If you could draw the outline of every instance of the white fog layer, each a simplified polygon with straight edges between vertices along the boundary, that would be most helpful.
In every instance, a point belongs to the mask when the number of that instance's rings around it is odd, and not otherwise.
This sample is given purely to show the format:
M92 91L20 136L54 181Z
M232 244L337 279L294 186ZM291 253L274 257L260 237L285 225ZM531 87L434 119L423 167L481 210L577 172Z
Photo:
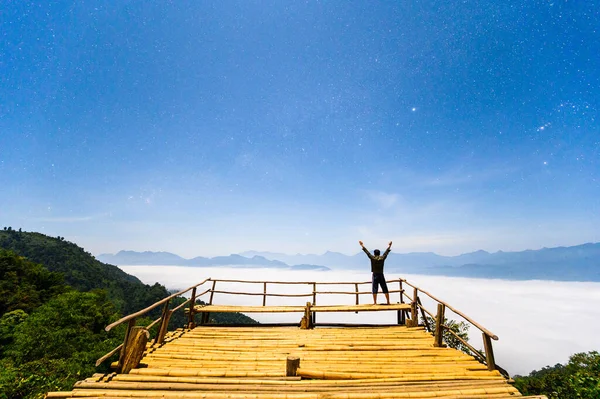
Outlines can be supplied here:
M496 362L512 375L525 374L548 365L567 362L571 354L600 349L600 339L597 332L600 328L600 283L561 282L553 281L517 281L412 275L385 274L388 281L403 278L456 308L498 336L500 341L493 341ZM161 283L169 289L184 289L207 278L271 281L364 282L371 280L367 266L365 272L315 271L296 271L272 269L249 269L229 267L212 267L200 268L173 266L119 266L122 270L137 277L147 284ZM396 323L396 311L385 312L317 314L317 322ZM262 296L235 296L215 293L214 304L235 304L262 305ZM301 316L297 314L247 314L260 322L299 322ZM268 293L312 293L312 287L271 284L268 288ZM317 304L355 303L354 295L318 295ZM234 285L224 283L217 286L216 290L230 290L262 293L262 285ZM269 297L266 305L302 305L311 297L288 299ZM471 327L469 331L470 343L479 350L483 347L481 334L477 328ZM354 291L354 286L328 286L317 287L317 291ZM424 306L433 313L437 307L426 295L420 294ZM371 295L361 295L360 303L372 303ZM450 319L463 320L448 310L445 315ZM398 294L391 294L391 302L398 302ZM361 291L370 291L370 285L361 285ZM390 286L390 290L398 289L397 283ZM378 298L380 303L385 300L381 293Z

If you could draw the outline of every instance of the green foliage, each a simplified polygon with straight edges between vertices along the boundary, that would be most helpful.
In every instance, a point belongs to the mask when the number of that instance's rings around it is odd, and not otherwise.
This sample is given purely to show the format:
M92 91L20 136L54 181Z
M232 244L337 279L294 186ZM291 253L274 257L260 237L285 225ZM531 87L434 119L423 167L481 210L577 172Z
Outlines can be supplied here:
M445 317L443 323L446 327L443 331L443 341L447 346L452 348L457 349L466 353L471 353L472 351L466 346L449 331L450 330L453 332L465 341L468 342L469 338L468 335L468 331L470 326L465 322L458 322L454 320L449 320ZM435 333L436 324L435 319L428 316L427 319L432 330L432 333Z
M0 359L2 356L5 348L13 341L16 328L28 317L27 313L20 309L19 309L6 313L0 317Z
M585 353L579 353L572 355L566 365L558 364L552 367L548 366L541 369L532 371L528 376L515 376L515 386L523 395L545 395L550 399L595 399L600 398L600 354L596 351Z
M69 285L80 291L88 291L94 289L106 289L119 310L126 314L131 313L147 306L166 296L167 292L163 286L157 285L150 287L143 284L135 277L127 274L117 267L105 264L95 259L92 255L73 243L66 241L61 237L51 237L39 233L14 231L10 228L0 231L0 248L8 249L32 262L43 264L48 270L61 273Z
M13 341L5 352L5 357L2 361L3 369L0 373L0 391L7 393L8 398L32 398L49 390L70 389L76 381L91 375L96 371L94 361L121 343L123 334L123 329L114 332L106 333L103 328L118 317L113 304L106 298L106 294L101 291L84 293L72 291L60 295L37 308L13 328Z
M115 311L114 305L107 299L105 292L94 292L84 293L73 291L61 295L51 300L38 308L16 328L14 340L11 353L13 358L19 362L27 362L42 358L55 359L74 358L85 352L85 357L89 358L88 354L92 352L108 352L111 348L102 344L108 337L104 331L104 327L117 319L118 315Z
M79 364L75 363L70 359L43 359L19 365L9 359L0 360L0 399L42 399L48 391L63 391L72 389L74 383L91 375L94 371L93 364Z
M60 237L54 238L36 233L28 233L6 228L0 231L0 399L11 398L42 398L45 392L71 389L74 383L98 372L107 372L111 358L96 369L95 361L122 343L126 325L121 325L107 333L103 328L120 317L122 313L133 313L170 295L163 285L157 284L148 286L114 266L99 262L82 249ZM212 314L211 321L217 323L257 323L242 314ZM187 325L187 318L181 308L171 319L170 330ZM158 307L136 323L145 326L160 315L162 307ZM171 303L171 309L183 302L185 298L175 298ZM79 290L73 290L64 281Z
M33 263L19 256L12 252L0 248L0 315L18 309L28 312L37 307L46 300L66 290L63 274L55 273L49 271L41 265Z

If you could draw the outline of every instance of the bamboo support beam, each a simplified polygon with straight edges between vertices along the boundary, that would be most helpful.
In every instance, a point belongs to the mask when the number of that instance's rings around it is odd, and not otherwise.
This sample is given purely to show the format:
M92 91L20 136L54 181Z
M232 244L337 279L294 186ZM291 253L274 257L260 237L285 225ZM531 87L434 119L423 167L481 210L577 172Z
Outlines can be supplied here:
M194 308L196 301L196 291L197 287L193 287L191 297L189 303L190 304L188 314L188 328L193 328L195 327L194 314Z
M166 301L164 304L160 322L159 325L157 337L155 339L154 343L157 344L161 345L164 341L164 337L166 333L168 326L168 317L170 317L169 312L169 302L171 301Z
M213 280L213 282L212 287L210 291L209 304L211 305L213 304L213 300L215 291L216 284L218 280Z
M443 334L443 327L445 307L442 303L438 303L437 308L437 314L435 320L436 321L434 333L434 346L439 347L443 347L443 340L442 342Z
M495 370L496 368L494 356L493 351L492 344L489 334L488 336L485 332L483 333L482 333L484 348L488 370Z
M124 362L127 351L128 342L132 330L135 326L136 320L135 318L132 318L128 320L128 325L125 334L124 340L122 346L121 344L121 349L119 359L117 365L117 372L121 372Z
M431 332L432 330L428 320L427 321L427 317L425 315L424 308L421 303L420 299L417 295L417 304L421 311L421 314L425 325L428 332Z
M436 317L437 316L428 310L423 306L419 304L419 308L426 313L433 319L435 320Z

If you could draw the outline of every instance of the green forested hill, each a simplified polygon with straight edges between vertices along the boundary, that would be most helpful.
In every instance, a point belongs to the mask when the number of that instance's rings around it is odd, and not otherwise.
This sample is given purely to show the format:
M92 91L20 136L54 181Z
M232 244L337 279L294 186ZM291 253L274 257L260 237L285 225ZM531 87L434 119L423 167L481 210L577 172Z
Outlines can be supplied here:
M151 286L142 283L139 279L124 272L116 266L103 263L95 259L91 254L75 244L64 240L64 237L51 237L40 233L23 231L5 227L0 233L0 249L10 250L34 263L41 264L50 271L60 273L64 278L64 282L79 291L88 291L96 289L106 290L107 296L121 314L126 315L146 307L171 294L165 287L157 283ZM253 319L241 314L212 314L212 319L218 323L257 323ZM180 326L183 319L183 313L174 314L173 325ZM160 314L159 307L151 316Z
M70 389L75 381L91 376L95 372L106 372L110 360L98 368L94 367L94 361L120 344L124 336L124 325L107 332L103 328L126 314L139 310L169 295L168 290L160 284L146 285L116 267L98 261L80 247L63 239L5 228L0 231L0 399L43 398L43 392ZM257 323L243 314L211 314L211 321L218 323ZM181 310L173 315L170 324L171 328L183 326L186 320ZM153 318L161 311L160 307L147 316ZM139 325L148 325L151 319L139 320ZM180 303L186 299L177 298L173 302Z
M140 280L124 272L117 267L100 262L82 248L73 243L66 241L61 237L51 237L40 233L16 231L11 229L0 230L0 247L11 251L33 262L44 265L49 271L62 273L66 283L77 290L84 291L95 289L106 289L109 297L121 312L125 314L131 313L166 296L166 290L160 285L149 286L142 284Z

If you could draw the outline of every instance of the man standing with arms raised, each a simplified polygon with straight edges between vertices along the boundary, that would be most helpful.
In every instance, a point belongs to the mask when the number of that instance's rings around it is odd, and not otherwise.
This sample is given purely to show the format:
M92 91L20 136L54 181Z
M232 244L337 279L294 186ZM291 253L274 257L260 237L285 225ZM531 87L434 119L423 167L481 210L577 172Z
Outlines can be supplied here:
M387 249L381 257L380 252L377 248L373 252L373 256L365 247L362 241L359 241L363 251L365 252L371 261L372 281L372 290L374 305L378 304L376 299L380 285L385 296L387 301L387 305L390 305L389 293L383 272L385 260L391 250L392 241L390 241Z

